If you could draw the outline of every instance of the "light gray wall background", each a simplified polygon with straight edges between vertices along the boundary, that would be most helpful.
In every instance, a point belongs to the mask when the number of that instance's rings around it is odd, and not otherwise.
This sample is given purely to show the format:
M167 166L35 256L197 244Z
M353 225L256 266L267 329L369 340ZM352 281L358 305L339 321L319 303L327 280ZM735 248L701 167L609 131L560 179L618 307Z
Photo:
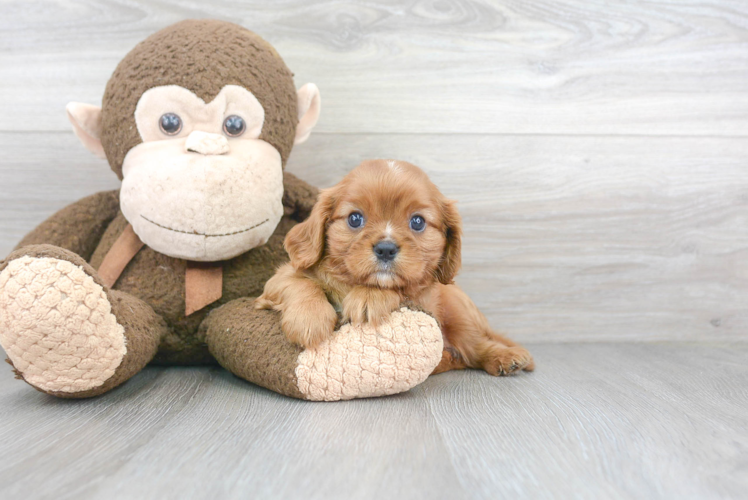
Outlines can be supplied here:
M54 211L83 196L119 185L106 163L93 157L77 142L65 117L64 104L72 100L99 104L107 80L122 56L150 33L184 18L212 17L234 21L260 33L276 47L296 76L296 83L315 82L323 94L323 115L311 140L295 149L287 169L315 185L328 187L365 157L400 158L422 166L447 195L458 200L465 221L464 268L458 280L497 327L521 341L732 340L748 338L748 2L730 0L495 2L448 0L427 1L315 2L5 0L0 5L0 254L5 255L25 233Z

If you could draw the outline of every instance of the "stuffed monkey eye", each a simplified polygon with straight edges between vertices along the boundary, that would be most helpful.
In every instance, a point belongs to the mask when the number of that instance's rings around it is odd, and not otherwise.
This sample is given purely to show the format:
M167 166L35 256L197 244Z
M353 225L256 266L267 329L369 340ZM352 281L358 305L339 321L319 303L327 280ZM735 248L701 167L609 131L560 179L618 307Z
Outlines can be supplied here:
M413 231L417 232L421 232L425 229L426 223L425 219L419 215L414 215L410 221L410 227Z
M181 118L177 115L173 113L166 113L160 117L159 122L159 126L162 132L168 135L176 135L181 131L182 127L182 122Z
M349 227L353 229L358 229L363 227L365 221L363 215L359 212L354 212L349 215L347 220Z
M232 137L236 137L241 135L245 131L246 127L245 121L239 116L235 115L231 115L225 119L223 127L224 131L228 136Z

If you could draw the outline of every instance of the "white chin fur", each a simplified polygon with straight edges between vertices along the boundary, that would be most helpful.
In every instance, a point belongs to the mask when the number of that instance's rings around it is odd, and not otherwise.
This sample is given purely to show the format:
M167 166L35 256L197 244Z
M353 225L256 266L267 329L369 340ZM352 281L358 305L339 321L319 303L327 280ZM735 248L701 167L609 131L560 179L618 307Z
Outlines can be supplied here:
M389 271L378 271L375 275L377 285L384 288L389 287L394 285L394 279L396 275Z
M262 140L230 140L230 153L223 155L203 155L187 152L183 140L173 139L166 141L145 142L131 149L124 161L120 203L123 214L141 240L152 249L172 257L197 261L216 261L229 259L266 243L283 215L283 179L281 158L277 150Z

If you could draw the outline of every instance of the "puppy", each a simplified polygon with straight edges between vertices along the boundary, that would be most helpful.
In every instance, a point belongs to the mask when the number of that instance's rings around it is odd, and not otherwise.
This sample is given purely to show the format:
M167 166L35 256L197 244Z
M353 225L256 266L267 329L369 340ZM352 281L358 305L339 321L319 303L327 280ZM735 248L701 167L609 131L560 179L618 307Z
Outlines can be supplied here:
M454 202L446 199L421 169L409 163L390 160L364 161L333 188L322 190L309 218L291 229L285 240L285 247L291 259L265 285L264 292L255 302L257 309L273 309L282 312L281 326L290 341L311 349L333 335L340 312L343 320L358 324L367 321L377 326L404 302L414 303L433 314L441 326L446 348L441 362L433 373L468 367L482 369L493 375L503 375L534 368L533 359L527 350L492 330L487 320L470 299L452 280L461 266L461 220Z

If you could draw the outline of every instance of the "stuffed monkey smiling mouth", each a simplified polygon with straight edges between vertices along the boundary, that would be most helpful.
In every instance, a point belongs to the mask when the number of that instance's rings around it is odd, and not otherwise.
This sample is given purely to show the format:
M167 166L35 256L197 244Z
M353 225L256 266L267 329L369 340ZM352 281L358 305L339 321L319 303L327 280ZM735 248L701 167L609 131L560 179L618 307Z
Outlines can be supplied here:
M241 233L249 231L269 221L269 219L266 219L258 224L243 230L235 231L230 233L218 234L208 234L200 233L193 231L191 232L168 227L151 220L141 214L141 217L147 221L161 228L180 233L209 237L221 237L230 236Z
M282 216L283 180L280 155L272 146L261 140L231 140L230 151L227 155L203 155L186 151L185 140L174 139L168 141L146 142L133 148L125 158L120 201L123 214L143 242L158 252L178 258L199 261L215 261L229 259L267 242Z

